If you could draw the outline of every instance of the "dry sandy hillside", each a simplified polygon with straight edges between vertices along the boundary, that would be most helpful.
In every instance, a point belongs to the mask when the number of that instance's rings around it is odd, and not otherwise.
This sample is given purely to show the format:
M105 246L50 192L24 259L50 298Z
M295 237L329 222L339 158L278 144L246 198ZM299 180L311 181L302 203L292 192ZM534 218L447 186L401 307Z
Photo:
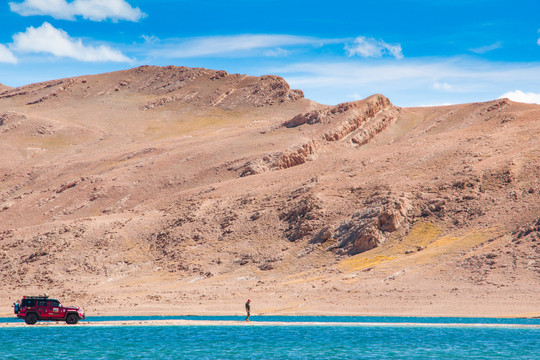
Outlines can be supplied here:
M12 89L12 88L7 86L0 83L0 92L6 91Z
M24 295L45 293L84 307L88 314L242 314L244 300L251 297L253 314L340 314L540 316L540 106L517 103L504 99L489 102L427 108L398 108L382 95L329 107L307 100L277 76L254 77L204 69L145 66L120 72L65 79L0 90L0 299L0 315L9 316L11 303Z

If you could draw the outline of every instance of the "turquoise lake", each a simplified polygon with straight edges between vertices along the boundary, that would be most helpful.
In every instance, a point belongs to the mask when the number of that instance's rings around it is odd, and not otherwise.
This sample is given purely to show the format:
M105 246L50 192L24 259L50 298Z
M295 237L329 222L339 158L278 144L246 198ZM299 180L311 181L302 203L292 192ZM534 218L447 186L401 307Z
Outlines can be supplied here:
M0 328L0 358L5 359L540 359L540 319L407 318L389 317L295 317L276 316L252 317L254 322L263 321L311 322L307 325L229 326L206 326L200 325L178 326L99 326L99 321L114 320L145 320L168 319L213 320L241 320L240 317L219 316L209 317L105 317L88 319L94 326L29 326ZM368 323L419 323L424 325L330 325L318 324L319 322ZM466 324L499 324L498 328L483 325L471 326ZM2 319L0 322L12 322L14 319ZM461 325L447 327L448 323Z

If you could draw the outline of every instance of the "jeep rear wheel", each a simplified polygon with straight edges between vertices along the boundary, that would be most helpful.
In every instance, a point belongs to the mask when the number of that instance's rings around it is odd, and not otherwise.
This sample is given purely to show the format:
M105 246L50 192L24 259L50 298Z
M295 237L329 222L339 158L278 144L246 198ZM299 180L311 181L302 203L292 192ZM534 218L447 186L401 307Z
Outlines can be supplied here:
M25 320L26 324L30 325L34 325L37 322L38 318L36 314L34 313L30 313L26 315Z
M66 319L66 323L69 324L77 324L77 323L79 320L79 318L77 314L71 313L67 315Z

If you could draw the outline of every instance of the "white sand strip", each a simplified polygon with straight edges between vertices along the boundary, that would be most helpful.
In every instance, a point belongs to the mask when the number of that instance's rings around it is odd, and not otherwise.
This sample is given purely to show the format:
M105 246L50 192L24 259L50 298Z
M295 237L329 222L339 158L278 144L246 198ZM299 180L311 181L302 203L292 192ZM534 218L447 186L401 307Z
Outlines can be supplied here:
M476 327L487 328L540 328L540 324L495 324L473 323L469 324L455 323L416 323L412 322L404 323L359 322L285 322L251 321L252 322L238 321L206 320L137 320L103 321L86 321L82 320L76 325L68 325L63 322L40 322L31 326L27 325L23 322L11 323L0 323L0 328L11 327L32 327L55 326L81 326L100 327L123 326L322 326L335 327L339 326L356 327L461 327L472 328Z

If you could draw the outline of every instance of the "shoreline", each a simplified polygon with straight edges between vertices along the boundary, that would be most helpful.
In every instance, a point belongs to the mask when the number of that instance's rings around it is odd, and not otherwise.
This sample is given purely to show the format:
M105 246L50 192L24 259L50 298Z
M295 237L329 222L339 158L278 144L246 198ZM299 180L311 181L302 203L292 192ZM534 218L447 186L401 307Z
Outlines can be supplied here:
M358 314L336 313L323 313L325 314L315 313L287 314L272 314L264 313L251 315L255 317L277 316L284 317L365 317L410 318L444 318L483 319L540 319L540 313L534 312L521 314L499 316L495 315L491 316L487 315L472 316L468 315L409 315L381 314ZM105 313L101 313L94 315L90 315L90 317L127 317L131 318L144 317L215 317L230 316L245 317L245 313L221 314L210 313L192 314L162 314L150 313L130 314L128 315L120 313L111 314ZM0 313L0 319L4 319L15 318L14 314L10 313Z
M336 313L323 313L325 314L315 313L287 314L270 314L266 313L254 314L250 316L259 317L273 316L288 317L349 317L356 317L375 318L379 317L394 318L431 319L429 318L462 319L540 319L540 313L534 312L521 314L496 316L498 315L480 315L476 316L464 315L409 315L381 314L358 314ZM106 317L124 317L128 318L147 317L215 317L230 316L245 317L245 313L223 314L208 313L194 314L163 314L149 313L129 314L117 313L113 314L105 313L99 313L95 315L87 315L87 317L95 318ZM0 319L16 319L13 313L0 313ZM201 320L193 320L196 321L203 321Z
M297 322L275 321L250 321L250 322L230 320L128 320L100 321L88 321L82 320L76 325L69 325L63 322L39 322L34 325L27 325L22 320L20 322L6 323L0 323L0 328L8 328L27 327L31 328L50 327L73 327L77 326L90 327L107 327L130 326L294 326L316 326L324 326L333 327L337 326L352 327L434 327L457 328L461 327L470 328L530 328L540 329L540 324L496 324L474 323L431 323L409 322L404 323L396 322Z

